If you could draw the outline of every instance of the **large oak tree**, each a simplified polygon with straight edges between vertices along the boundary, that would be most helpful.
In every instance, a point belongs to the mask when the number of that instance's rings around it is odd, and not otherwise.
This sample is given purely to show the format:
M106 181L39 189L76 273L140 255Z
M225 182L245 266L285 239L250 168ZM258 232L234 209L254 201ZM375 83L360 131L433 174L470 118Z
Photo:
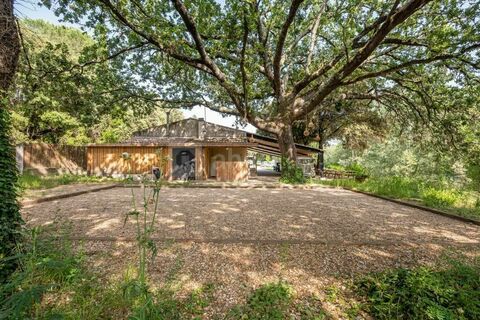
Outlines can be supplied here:
M447 75L446 81L460 88L464 82L478 77L480 38L479 5L476 1L458 0L435 1L424 0L361 1L357 0L224 0L169 0L60 0L56 12L67 20L80 23L95 30L95 34L107 44L111 55L118 59L121 51L125 72L136 74L140 85L156 90L164 103L180 106L202 105L225 114L235 115L262 130L278 136L282 154L291 159L296 157L292 128L293 123L322 110L329 110L339 101L369 101L371 107L401 114L407 111L423 115L422 107L430 116L443 107L436 101L431 101L426 85L429 74L437 72Z

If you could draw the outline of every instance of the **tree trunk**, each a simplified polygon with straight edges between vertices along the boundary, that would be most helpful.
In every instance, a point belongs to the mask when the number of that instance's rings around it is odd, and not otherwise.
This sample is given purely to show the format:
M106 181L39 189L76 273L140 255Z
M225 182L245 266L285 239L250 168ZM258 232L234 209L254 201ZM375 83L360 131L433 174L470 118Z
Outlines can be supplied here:
M318 148L322 150L317 154L317 158L316 171L317 175L321 175L323 174L324 166L325 166L324 159L324 148L325 142L322 135L321 135L319 131L319 135L320 139L318 142Z
M3 98L6 96L6 92L11 85L17 64L20 46L17 27L15 18L13 14L13 0L0 0L0 97Z
M17 199L17 172L15 152L15 146L12 144L10 132L11 122L9 112L7 108L8 98L8 90L12 82L15 72L17 64L19 51L19 41L15 18L13 14L13 0L0 0L0 178L0 259L13 255L20 237L19 230L22 221L19 211L19 205ZM0 262L0 282L5 281L9 274L14 271L17 265L16 259Z
M297 157L296 148L295 144L291 125L285 124L277 135L280 151L283 157L287 159L296 163Z

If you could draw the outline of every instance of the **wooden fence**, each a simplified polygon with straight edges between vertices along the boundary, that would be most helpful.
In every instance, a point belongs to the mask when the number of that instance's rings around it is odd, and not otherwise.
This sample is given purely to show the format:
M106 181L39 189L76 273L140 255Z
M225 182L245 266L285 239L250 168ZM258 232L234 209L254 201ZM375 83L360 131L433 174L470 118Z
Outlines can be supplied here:
M17 146L17 165L21 172L29 172L42 175L62 173L79 174L85 174L87 168L86 147L78 146L54 145L42 143L30 143Z
M322 176L326 178L335 179L354 179L362 181L366 179L367 177L368 176L361 174L356 173L358 172L350 171L341 171L329 169L325 169L322 173Z
M88 174L102 176L108 176L126 174L130 173L135 174L151 173L153 167L162 167L162 171L168 178L171 174L171 148L167 147L133 146L104 146L98 145L88 147L87 158L87 164ZM127 152L130 157L128 160L123 159L122 154Z

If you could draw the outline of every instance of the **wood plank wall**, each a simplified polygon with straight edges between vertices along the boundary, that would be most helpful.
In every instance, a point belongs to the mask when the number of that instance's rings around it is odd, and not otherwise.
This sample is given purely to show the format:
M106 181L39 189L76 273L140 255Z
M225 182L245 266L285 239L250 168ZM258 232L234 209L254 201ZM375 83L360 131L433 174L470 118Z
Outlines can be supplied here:
M23 163L23 170L43 175L51 173L61 173L84 174L87 169L86 147L78 146L56 145L41 143L32 143L28 144L24 144L23 147L22 153L19 157Z
M235 182L246 181L248 178L248 163L241 161L216 161L216 181L231 181Z
M165 147L146 147L128 146L108 147L97 146L93 147L88 147L87 160L88 173L94 175L102 175L125 174L132 173L136 174L151 173L152 167L162 167L165 177L169 178L171 174L171 148ZM121 155L125 152L129 153L130 159L125 161Z
M216 176L216 171L215 167L217 161L237 161L241 162L246 161L247 152L247 148L243 147L212 147L208 149L207 156L208 162L208 176L212 177Z

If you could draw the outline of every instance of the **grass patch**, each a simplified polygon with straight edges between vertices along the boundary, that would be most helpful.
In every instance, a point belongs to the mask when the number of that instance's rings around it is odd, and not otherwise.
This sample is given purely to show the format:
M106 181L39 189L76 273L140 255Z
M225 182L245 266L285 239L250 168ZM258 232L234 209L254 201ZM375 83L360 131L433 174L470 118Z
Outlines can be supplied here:
M26 237L24 246L16 257L20 263L20 268L10 277L9 281L0 286L0 319L70 319L74 320L93 319L201 319L206 313L206 309L214 300L215 285L206 284L184 296L177 298L177 288L170 283L172 279L158 289L150 291L137 280L135 267L127 268L122 279L112 282L99 277L87 264L86 258L81 249L74 250L71 243L61 238L51 239L40 237L39 229L34 229L30 237ZM311 319L324 319L328 317L321 307L321 303L313 298L299 302L295 301L293 289L284 282L265 285L252 292L245 304L232 309L226 317L230 319L284 319L288 318Z
M316 179L312 180L312 183L348 188L363 191L396 199L412 200L429 207L439 209L462 216L480 220L480 193L470 190L460 190L439 185L428 184L417 180L398 177L382 178L369 178L362 182L351 179L324 180Z
M195 318L202 314L210 302L213 286L207 285L196 290L183 299L175 298L175 292L169 289L162 288L154 292L149 292L147 301L140 297L145 293L132 276L127 273L122 281L114 283L99 278L86 264L85 257L80 250L74 251L68 241L59 239L55 240L39 239L37 228L19 253L15 258L19 259L20 267L10 278L8 282L0 285L0 319L70 319L74 320L93 319L136 319L139 314L146 315L147 319L190 319Z
M115 181L115 179L103 177L80 175L70 175L72 174L56 175L42 176L25 173L21 175L20 174L18 184L21 190L43 189L47 189L55 187L60 185L64 185L78 183L97 183L111 181Z
M402 269L369 275L357 282L356 287L358 293L366 299L364 309L377 319L433 319L437 320L448 319L480 319L480 264L478 260L472 264L459 260L449 260L447 265L439 269L422 267L411 270Z
M289 306L293 300L293 291L287 284L280 282L278 283L268 284L259 288L252 293L244 306L238 307L236 310L232 311L233 319L281 319L285 319Z
M276 282L263 285L251 293L244 305L234 307L230 312L227 319L271 320L293 319L316 320L328 319L328 314L322 309L320 301L312 297L303 301L299 301L295 300L294 290L287 284L283 282Z

